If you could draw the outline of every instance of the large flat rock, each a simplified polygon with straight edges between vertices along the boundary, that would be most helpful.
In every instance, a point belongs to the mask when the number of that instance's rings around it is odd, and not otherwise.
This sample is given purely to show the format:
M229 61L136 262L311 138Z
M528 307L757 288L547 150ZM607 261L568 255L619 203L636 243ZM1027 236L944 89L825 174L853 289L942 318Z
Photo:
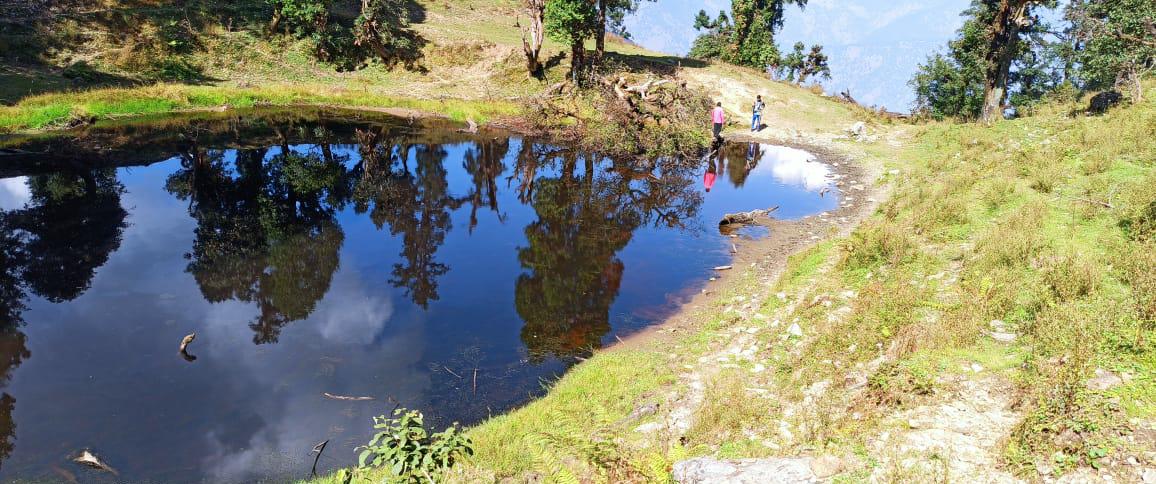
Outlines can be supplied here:
M680 484L716 483L735 484L777 484L816 483L820 481L812 471L809 458L779 458L730 460L724 461L708 458L696 458L676 463L672 468L672 478Z

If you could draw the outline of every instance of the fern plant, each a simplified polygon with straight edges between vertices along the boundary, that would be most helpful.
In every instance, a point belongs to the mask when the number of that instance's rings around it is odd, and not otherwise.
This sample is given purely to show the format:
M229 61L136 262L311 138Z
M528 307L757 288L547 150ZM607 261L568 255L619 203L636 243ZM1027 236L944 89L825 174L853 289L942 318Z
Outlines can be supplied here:
M460 457L474 454L472 443L456 423L442 431L431 435L424 426L424 415L417 411L400 408L395 410L392 419L385 416L374 417L374 427L378 431L366 446L360 447L359 467L384 467L394 480L405 482L433 482L435 476L454 465Z

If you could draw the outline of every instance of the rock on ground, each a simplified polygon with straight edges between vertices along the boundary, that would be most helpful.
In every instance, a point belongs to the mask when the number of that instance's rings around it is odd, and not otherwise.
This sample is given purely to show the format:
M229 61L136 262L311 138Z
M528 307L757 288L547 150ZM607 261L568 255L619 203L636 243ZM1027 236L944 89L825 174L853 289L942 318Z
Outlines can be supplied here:
M696 458L676 463L673 467L672 476L675 481L681 484L696 484L700 483L721 484L780 484L817 483L821 481L811 470L811 458L786 458L746 459L722 461L710 458Z
M1020 415L1010 409L1010 393L992 378L980 381L964 380L956 390L954 397L937 405L921 406L892 416L899 421L906 423L910 430L892 433L885 433L872 441L869 447L882 464L876 468L872 481L885 481L887 472L897 467L904 469L934 469L941 465L935 457L947 460L946 474L975 483L1002 483L1023 482L1010 474L997 469L1000 451L1000 442L1018 422Z

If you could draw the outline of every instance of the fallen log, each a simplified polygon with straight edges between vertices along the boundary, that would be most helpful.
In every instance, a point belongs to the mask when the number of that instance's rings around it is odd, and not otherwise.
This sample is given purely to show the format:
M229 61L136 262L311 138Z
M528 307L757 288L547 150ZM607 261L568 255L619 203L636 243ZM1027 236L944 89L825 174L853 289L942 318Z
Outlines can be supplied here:
M733 213L724 215L718 225L723 226L739 224L751 224L756 223L758 219L776 211L780 207L776 206L768 209L758 209L746 212Z
M351 396L337 395L326 392L323 392L323 396L330 399L344 401L369 401L374 400L374 397L362 396Z

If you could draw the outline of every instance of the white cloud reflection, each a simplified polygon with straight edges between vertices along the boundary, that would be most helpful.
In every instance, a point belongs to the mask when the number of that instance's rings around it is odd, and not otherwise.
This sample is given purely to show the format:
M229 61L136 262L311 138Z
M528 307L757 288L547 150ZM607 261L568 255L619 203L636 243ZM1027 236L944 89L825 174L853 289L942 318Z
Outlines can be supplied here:
M817 191L829 185L830 181L828 177L830 170L827 164L817 162L815 155L803 150L789 147L772 145L761 145L763 156L759 164L759 168L766 166L770 168L770 174L779 182L783 184L800 186L809 191ZM756 169L755 174L762 170Z
M31 198L31 193L28 187L27 182L28 177L23 176L0 179L0 210L14 210L22 208Z

